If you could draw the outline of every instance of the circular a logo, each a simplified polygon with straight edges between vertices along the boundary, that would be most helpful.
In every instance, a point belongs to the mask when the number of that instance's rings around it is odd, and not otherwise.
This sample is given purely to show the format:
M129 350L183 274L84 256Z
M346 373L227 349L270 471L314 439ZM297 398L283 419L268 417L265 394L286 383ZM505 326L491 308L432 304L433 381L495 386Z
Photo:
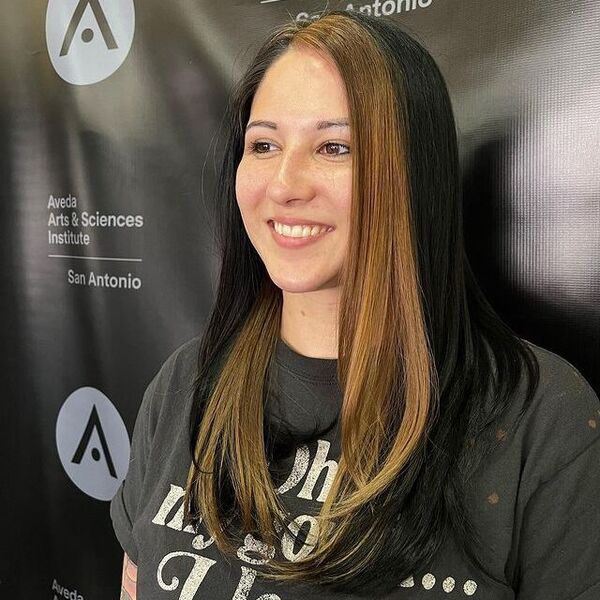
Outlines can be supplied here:
M96 83L110 76L121 66L128 54L133 40L135 24L135 13L133 0L49 0L46 15L46 39L48 51L52 65L60 77L69 83L77 85L84 85Z
M60 460L68 476L78 488L90 496L99 500L111 500L128 471L130 456L130 444L127 429L118 411L109 399L97 389L92 387L81 387L68 396L59 412L56 425L56 442Z

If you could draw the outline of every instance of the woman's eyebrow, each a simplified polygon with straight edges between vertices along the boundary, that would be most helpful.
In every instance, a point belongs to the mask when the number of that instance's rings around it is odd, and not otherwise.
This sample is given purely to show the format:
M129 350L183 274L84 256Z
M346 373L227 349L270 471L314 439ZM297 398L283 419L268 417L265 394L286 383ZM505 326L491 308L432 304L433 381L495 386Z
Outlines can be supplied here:
M343 119L336 119L320 120L316 122L315 127L318 130L320 130L332 127L349 127L349 123L347 119L341 118ZM247 132L251 127L260 126L266 127L272 129L277 129L277 124L271 121L261 120L256 120L247 124L245 131Z

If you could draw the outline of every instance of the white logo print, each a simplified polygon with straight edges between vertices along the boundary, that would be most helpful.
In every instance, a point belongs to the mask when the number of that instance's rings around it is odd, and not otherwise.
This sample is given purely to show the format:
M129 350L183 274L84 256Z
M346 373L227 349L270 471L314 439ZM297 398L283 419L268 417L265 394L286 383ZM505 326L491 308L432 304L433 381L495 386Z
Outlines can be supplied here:
M135 14L133 0L49 0L46 15L46 41L51 62L58 75L69 83L77 85L93 84L110 76L121 66L128 54L133 40L135 24Z
M96 499L108 501L112 499L128 470L130 457L130 445L127 430L119 413L112 403L102 392L92 387L82 387L70 394L61 408L57 419L56 430L56 443L61 462L68 476L79 489Z

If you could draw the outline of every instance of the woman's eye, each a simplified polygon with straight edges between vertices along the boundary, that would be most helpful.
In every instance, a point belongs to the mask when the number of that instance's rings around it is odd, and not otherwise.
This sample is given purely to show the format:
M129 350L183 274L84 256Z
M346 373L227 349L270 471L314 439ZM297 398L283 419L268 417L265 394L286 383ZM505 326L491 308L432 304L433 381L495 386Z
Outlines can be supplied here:
M342 148L346 150L342 152L336 151L332 153L327 152L325 153L331 155L335 156L338 155L349 154L350 150L349 146L341 143L333 142L328 142L321 147L323 148L328 147L338 149Z
M351 153L348 145L336 142L327 142L321 146L320 150L326 148L333 149L332 153L326 150L325 154L332 156L338 156ZM259 141L257 142L251 142L248 147L250 152L256 154L266 154L269 152L269 148L272 144L268 142L263 142ZM339 150L343 149L343 151Z
M250 152L258 154L263 154L266 152L259 151L259 148L266 146L270 146L270 143L266 142L252 142L249 144L249 148Z

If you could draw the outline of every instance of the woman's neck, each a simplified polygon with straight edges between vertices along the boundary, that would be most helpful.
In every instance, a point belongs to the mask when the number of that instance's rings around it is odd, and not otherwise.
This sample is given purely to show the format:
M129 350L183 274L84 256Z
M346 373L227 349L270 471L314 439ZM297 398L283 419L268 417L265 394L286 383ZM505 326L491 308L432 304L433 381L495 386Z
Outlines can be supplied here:
M294 293L283 291L283 302L281 320L281 337L286 343L290 347L298 353L308 357L334 359L338 357L338 326L339 304L339 288L329 288L310 292Z

